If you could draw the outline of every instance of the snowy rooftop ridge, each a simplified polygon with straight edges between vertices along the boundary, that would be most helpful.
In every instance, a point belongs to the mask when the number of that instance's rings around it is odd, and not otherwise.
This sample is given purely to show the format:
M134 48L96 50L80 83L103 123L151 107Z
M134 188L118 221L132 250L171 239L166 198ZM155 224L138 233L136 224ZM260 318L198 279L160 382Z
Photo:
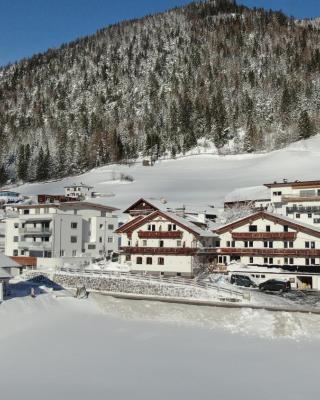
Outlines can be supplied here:
M225 202L249 201L266 200L270 200L270 189L266 187L261 185L262 186L255 186L243 188L238 188L234 190L225 196Z

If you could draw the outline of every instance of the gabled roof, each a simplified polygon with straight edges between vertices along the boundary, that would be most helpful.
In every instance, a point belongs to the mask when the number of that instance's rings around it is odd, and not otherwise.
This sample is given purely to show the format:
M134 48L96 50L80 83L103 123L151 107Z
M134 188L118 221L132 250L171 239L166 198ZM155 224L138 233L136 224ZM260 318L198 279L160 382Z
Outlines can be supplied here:
M171 222L176 224L182 228L193 234L197 236L206 237L213 237L214 235L212 232L204 230L199 227L191 222L182 217L180 217L173 213L157 210L146 216L139 216L125 224L118 229L117 229L116 233L130 233L144 224L153 220L159 216L164 218Z
M297 180L295 181L290 182L288 181L280 182L276 182L264 184L264 186L269 187L267 188L282 187L320 187L320 180L301 181Z
M287 225L293 229L309 234L313 236L320 237L320 229L308 224L297 222L291 218L287 217L278 214L270 213L265 211L261 211L239 219L223 226L213 231L219 234L224 233L236 228L255 221L259 219L265 219L283 225Z
M150 208L152 210L159 210L160 208L160 207L154 204L149 200L145 200L144 198L141 198L138 200L124 211L123 213L130 213L130 210L135 208L135 207L139 205L139 203L143 203L147 204Z
M100 211L110 211L110 212L119 210L119 209L112 207L90 202L74 201L68 201L70 202L54 203L32 204L30 204L14 205L15 208L20 209L44 208L48 208L67 209L67 208L72 209L96 209Z

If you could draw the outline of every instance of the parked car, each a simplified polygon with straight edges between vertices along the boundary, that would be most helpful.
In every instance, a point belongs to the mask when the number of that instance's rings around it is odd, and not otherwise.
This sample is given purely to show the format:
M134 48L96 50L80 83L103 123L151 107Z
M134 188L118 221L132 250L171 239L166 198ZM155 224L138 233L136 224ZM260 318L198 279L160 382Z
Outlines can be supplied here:
M259 285L259 289L263 291L271 291L286 292L292 289L289 281L282 281L274 279L271 279L264 282Z
M232 274L230 280L231 283L237 285L237 286L252 287L257 287L257 286L248 276L239 274Z

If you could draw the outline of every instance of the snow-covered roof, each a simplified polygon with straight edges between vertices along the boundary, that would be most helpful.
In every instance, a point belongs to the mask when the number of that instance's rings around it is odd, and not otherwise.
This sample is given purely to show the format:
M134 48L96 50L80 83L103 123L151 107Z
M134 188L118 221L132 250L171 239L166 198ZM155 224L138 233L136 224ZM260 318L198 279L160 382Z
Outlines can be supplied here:
M4 254L0 254L0 268L18 267L20 266L20 265L9 257L5 256Z
M162 212L170 218L187 227L191 230L195 232L197 234L202 237L213 237L215 236L211 231L207 230L205 230L196 225L187 219L179 216L176 214L172 212Z
M11 277L11 276L5 269L0 267L0 279L10 279Z
M264 186L251 186L253 187L240 188L236 189L225 196L225 202L249 201L266 200L270 200L270 189Z

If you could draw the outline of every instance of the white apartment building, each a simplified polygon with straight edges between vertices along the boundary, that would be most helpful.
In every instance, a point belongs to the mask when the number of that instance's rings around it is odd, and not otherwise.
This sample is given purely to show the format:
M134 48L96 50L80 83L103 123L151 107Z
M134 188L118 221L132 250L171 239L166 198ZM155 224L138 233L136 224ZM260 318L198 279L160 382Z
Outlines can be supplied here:
M320 180L312 181L299 181L289 182L285 180L282 182L276 182L264 185L269 188L271 193L271 202L273 207L273 211L278 214L290 217L298 222L301 221L301 222L320 227Z
M215 247L217 236L211 232L202 228L186 219L172 212L164 211L158 209L151 203L143 199L141 199L124 212L131 214L130 220L116 231L121 237L121 241L120 264L128 266L133 271L140 271L168 276L182 276L191 277L201 265L212 262L215 256L211 253L215 251Z
M320 229L294 220L291 218L262 211L245 217L219 228L215 232L220 236L220 247L217 251L218 264L227 264L233 261L238 261L246 265L251 265L273 267L281 267L285 269L313 272L320 272Z
M63 203L28 205L17 205L14 209L16 216L6 220L5 251L6 256L25 257L32 257L49 259L86 257L95 258L100 258L118 249L117 236L114 232L118 225L118 218L114 213L117 209L112 207L79 201Z
M64 187L65 191L65 196L76 200L82 200L87 199L92 197L93 189L93 187L82 183L78 184L74 183L75 184L69 185Z

